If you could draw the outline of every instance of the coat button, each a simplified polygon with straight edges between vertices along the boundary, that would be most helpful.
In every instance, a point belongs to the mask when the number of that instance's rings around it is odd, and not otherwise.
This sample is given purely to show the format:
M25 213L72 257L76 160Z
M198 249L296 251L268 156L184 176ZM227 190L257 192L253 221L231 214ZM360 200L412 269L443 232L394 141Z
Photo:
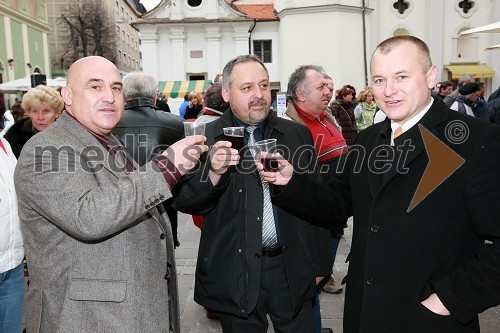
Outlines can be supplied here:
M258 253L256 253L255 256L256 259L258 259L262 256Z
M244 191L241 189L239 189L238 192L241 193Z
M146 210L149 210L151 206L148 204L146 204L145 207Z
M370 228L371 231L375 233L376 233L380 230L380 226L378 225L372 225Z
M370 277L366 279L366 283L369 285L370 285L374 284L375 280L373 277Z
M164 195L160 195L159 198L162 202L165 198Z
M166 235L163 233L160 234L160 239L162 239L162 240L166 238Z
M261 221L262 218L261 217L257 217L257 221Z
M287 250L289 248L287 246L283 246L282 248L283 250Z

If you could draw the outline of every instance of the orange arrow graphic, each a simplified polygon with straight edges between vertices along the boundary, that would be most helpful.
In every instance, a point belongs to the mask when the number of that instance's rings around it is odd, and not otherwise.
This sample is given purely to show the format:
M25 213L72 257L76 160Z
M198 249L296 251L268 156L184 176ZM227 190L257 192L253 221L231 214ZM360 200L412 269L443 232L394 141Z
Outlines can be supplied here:
M462 157L457 154L450 148L419 123L419 127L425 146L429 161L407 211L408 213L413 209L433 191L459 168L465 161Z

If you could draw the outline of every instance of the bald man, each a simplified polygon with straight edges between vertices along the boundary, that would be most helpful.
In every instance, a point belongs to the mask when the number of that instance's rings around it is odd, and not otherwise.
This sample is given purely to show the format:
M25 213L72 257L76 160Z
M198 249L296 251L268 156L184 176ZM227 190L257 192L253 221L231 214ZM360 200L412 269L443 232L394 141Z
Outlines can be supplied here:
M26 255L30 269L30 284L26 300L26 327L28 332L180 332L176 275L172 233L168 218L160 203L171 197L171 190L182 175L195 166L201 152L208 150L206 146L193 146L196 142L205 141L205 136L191 136L177 142L161 155L139 169L124 147L110 134L124 113L124 102L120 73L111 62L101 57L93 56L78 60L68 70L67 86L61 91L65 104L65 110L54 124L28 142L20 156L15 176L22 230L25 238Z

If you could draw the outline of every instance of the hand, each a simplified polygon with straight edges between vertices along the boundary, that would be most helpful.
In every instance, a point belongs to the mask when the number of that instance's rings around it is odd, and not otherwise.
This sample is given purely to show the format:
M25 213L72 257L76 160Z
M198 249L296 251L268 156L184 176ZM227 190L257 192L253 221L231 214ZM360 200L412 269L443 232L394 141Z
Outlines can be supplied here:
M324 276L318 276L314 279L316 279L316 285L318 285L324 278Z
M189 136L176 142L166 149L162 154L170 160L176 167L180 172L183 175L193 168L194 168L198 161L202 153L208 151L208 146L198 143L206 141L206 137L202 135L192 135L194 136Z
M280 153L270 153L269 155L273 157L277 160L279 164L278 171L275 172L271 171L265 171L262 162L262 158L269 153L264 152L260 152L261 155L259 157L255 162L260 174L263 178L263 180L271 184L276 185L286 185L290 180L294 172L293 167Z
M441 315L445 316L449 316L451 314L450 313L440 300L437 294L433 292L427 299L420 303L432 312Z
M229 166L239 164L240 156L238 150L231 148L231 142L227 141L217 141L210 151L210 156L209 160L210 164L210 170L209 175L213 185L217 184L221 176L227 172Z

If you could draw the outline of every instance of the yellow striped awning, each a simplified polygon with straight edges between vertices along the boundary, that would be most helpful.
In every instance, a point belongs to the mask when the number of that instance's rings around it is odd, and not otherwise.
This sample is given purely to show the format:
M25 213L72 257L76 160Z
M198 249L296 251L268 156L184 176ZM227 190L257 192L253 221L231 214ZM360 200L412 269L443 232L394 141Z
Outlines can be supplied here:
M495 73L492 68L486 65L478 64L470 65L472 64L462 65L446 65L446 67L452 74L452 79L458 79L465 75L470 75L476 78L490 78L495 77Z
M193 91L199 92L201 94L205 91L207 87L211 84L212 80L193 80L189 81L158 81L158 89L160 93L163 97L172 98L183 98L185 94L187 94Z

